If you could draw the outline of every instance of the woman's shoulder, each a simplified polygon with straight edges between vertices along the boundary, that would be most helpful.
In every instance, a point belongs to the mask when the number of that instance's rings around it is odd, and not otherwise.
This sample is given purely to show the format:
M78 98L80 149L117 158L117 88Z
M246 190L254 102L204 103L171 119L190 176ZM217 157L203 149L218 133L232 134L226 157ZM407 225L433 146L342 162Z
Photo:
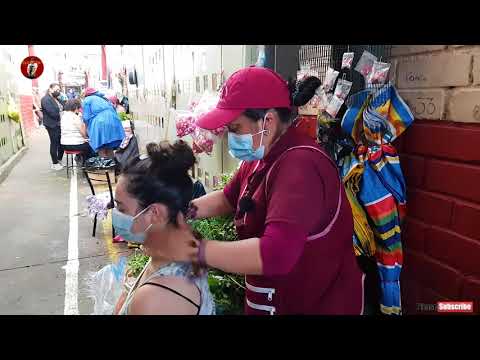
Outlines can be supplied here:
M189 299L196 304L200 305L200 292L194 283L183 277L173 276L158 276L151 279L136 290L135 295L130 305L129 314L148 314L193 315L197 313L197 308L185 298ZM184 295L184 298L178 294Z
M73 116L71 115L75 115L72 112L68 111L63 111L61 114L61 120L64 121L69 121L73 119Z
M70 121L77 122L81 121L79 116L73 112L69 111L64 111L61 116L61 117L62 120L66 120Z
M337 167L332 164L332 160L333 161L322 147L316 144L312 145L305 145L295 146L289 149L279 158L278 165L280 167L291 167L292 164L295 164L297 168L303 166L304 170L315 168L317 166L323 167L325 166L335 168Z

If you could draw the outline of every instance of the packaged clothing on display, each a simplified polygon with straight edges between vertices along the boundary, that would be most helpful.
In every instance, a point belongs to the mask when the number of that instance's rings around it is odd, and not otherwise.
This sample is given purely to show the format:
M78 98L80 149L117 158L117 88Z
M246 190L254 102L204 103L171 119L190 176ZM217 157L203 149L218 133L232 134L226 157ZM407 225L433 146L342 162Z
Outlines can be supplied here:
M391 65L388 63L376 61L373 63L373 67L367 79L367 83L370 84L382 84L382 85L386 83Z
M343 100L346 100L351 89L353 83L344 79L338 79L336 87L334 93L335 96Z
M339 74L339 72L329 67L327 70L324 81L322 86L325 92L329 92L333 90L335 82Z
M328 106L327 107L326 112L334 118L336 117L342 106L344 102L344 100L334 95L331 100Z
M373 65L376 60L377 62L377 57L369 52L365 50L355 68L355 70L363 75L366 80L373 69Z
M343 54L342 60L342 64L341 68L342 70L347 69L351 69L355 54L352 52L347 52Z

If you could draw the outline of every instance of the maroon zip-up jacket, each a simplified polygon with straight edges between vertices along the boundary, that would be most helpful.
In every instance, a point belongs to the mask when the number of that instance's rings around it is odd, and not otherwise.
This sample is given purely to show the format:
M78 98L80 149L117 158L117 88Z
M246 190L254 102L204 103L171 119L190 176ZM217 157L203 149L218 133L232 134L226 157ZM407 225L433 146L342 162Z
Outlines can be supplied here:
M353 221L351 209L335 164L315 141L297 132L291 127L278 141L263 160L243 163L231 181L224 189L224 194L236 211L236 228L240 239L256 237L261 239L260 244L263 272L262 276L246 275L246 286L245 313L249 315L288 314L337 314L360 315L363 311L363 284L364 276L358 266L354 255L352 239L353 233ZM255 207L244 215L239 210L239 199L246 194L251 194Z

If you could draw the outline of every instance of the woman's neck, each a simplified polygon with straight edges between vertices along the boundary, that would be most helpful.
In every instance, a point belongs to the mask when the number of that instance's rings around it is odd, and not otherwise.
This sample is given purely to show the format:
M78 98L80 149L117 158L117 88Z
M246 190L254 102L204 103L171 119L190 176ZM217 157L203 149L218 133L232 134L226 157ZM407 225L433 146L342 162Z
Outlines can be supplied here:
M158 255L153 251L151 251L148 247L144 245L144 251L146 255L151 257L150 269L154 271L172 262L173 261L169 259ZM157 241L161 241L162 238L164 234L164 231L169 231L165 229L161 229L163 230L159 230L156 234L158 237ZM155 231L154 227L153 227L148 231ZM168 230L168 225L167 228Z

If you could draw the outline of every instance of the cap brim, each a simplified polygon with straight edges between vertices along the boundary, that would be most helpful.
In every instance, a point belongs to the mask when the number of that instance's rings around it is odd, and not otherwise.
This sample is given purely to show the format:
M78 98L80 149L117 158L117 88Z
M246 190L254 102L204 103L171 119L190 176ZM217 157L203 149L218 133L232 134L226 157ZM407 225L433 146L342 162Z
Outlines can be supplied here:
M230 123L243 113L245 109L224 109L216 108L211 111L201 116L196 122L197 126L203 129L210 130L214 130L224 126Z

